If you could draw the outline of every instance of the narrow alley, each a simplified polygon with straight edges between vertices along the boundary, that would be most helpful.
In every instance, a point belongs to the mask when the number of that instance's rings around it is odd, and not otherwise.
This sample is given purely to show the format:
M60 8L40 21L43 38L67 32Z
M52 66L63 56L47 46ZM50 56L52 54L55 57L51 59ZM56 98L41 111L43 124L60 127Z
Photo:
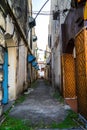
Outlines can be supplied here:
M52 85L48 85L47 81L46 81L43 79L38 79L36 82L35 86L29 94L28 92L28 95L26 99L23 103L20 103L13 107L10 112L9 115L12 117L19 119L26 120L24 121L29 120L30 124L34 125L38 125L37 126L41 124L42 125L44 126L38 126L41 127L45 127L45 130L47 126L51 126L53 122L54 123L58 123L57 124L63 121L65 118L67 114L67 110L65 109L65 105L64 103L59 101L55 98L53 97L54 91L52 87L50 86ZM73 128L73 130L81 130L81 128L77 128L75 129ZM65 130L69 130L67 129L62 129ZM72 129L68 129L71 130L72 130ZM59 130L58 128L57 130Z
M0 130L45 130L54 130L56 127L56 130L62 129L63 130L87 130L87 0L0 0Z
M43 81L42 79L37 81L37 87L33 90L35 91L32 91L24 102L18 105L11 110L10 115L13 117L15 117L23 119L29 119L33 124L43 122L46 124L48 124L54 122L59 122L63 120L65 116L65 114L64 105L60 103L55 99L54 99L52 95L53 95L53 91L51 86L49 86L45 85L44 80Z

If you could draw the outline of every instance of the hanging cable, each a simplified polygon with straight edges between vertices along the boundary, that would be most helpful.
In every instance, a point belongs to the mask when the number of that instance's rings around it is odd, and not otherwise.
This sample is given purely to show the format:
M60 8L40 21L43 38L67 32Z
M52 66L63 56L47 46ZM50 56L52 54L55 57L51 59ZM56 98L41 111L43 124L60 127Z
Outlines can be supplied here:
M38 12L35 18L34 18L35 20L40 13L43 8L47 3L49 0L47 0L43 5L39 11Z
M53 12L47 12L49 11L45 12L47 11L43 11L38 14L38 12L37 11L33 11L32 14L36 15L34 14L38 15L36 14L41 15L53 15ZM71 9L66 8L62 10L58 10L59 13L65 13L69 11ZM30 13L30 12L29 11L29 13Z

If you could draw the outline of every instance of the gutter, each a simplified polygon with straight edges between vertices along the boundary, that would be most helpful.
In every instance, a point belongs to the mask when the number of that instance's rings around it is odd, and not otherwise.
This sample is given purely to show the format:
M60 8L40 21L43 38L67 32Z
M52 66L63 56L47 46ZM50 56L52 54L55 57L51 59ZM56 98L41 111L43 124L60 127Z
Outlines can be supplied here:
M4 6L4 10L8 12L15 24L17 29L20 34L20 35L23 39L25 46L29 49L27 50L31 53L29 54L32 54L31 50L26 39L26 37L22 29L17 21L16 17L15 17L11 8L7 0L6 1L2 0L1 1L2 5Z

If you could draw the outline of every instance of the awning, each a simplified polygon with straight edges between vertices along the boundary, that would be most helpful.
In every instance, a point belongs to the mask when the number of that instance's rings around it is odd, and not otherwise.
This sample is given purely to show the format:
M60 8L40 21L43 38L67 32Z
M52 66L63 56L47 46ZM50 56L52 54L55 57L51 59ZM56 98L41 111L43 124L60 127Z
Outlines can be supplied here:
M29 56L28 54L28 62L31 63L36 59L36 57L30 54Z
M34 67L38 64L38 63L34 61L32 63L33 68Z
M35 67L36 70L40 70L38 65L36 66Z

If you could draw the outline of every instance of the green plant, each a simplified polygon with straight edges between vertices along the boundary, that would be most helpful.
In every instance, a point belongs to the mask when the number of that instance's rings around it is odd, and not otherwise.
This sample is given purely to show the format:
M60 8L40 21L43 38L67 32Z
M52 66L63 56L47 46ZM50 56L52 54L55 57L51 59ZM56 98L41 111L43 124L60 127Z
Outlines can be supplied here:
M75 123L73 119L77 119L78 117L78 115L74 112L72 110L68 110L68 113L65 119L63 119L65 120L60 123L59 124L54 122L51 124L51 128L60 128L61 129L66 128L70 128L77 127L76 121Z
M15 101L14 105L20 103L21 103L26 99L27 95L23 95L25 94L21 95L20 95L18 99Z
M50 83L50 82L46 80L44 80L46 86L47 84L49 87Z
M64 103L64 99L60 94L59 92L55 92L53 95L54 98L58 99L59 102Z
M42 120L40 123L34 124L30 123L30 121L28 120L23 120L15 118L9 116L8 115L6 119L0 127L0 130L35 130L41 128L48 128L48 126L45 126L44 122Z
M33 129L29 124L27 121L22 120L14 118L7 116L7 117L4 123L0 126L0 130L33 130Z
M37 79L35 82L34 80L31 84L31 88L33 88L37 87L38 84Z

